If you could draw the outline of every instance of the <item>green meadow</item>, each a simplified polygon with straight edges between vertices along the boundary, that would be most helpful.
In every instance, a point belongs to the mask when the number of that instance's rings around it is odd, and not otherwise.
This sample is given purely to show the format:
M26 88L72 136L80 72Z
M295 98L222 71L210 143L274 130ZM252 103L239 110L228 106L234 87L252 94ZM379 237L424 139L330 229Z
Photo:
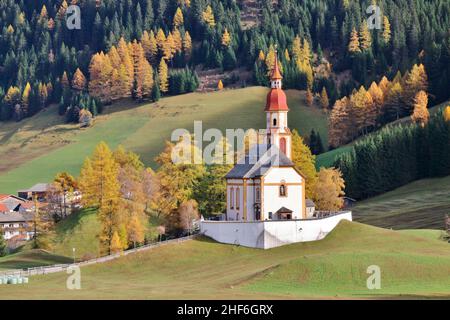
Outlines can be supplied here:
M201 238L177 244L172 244L133 254L105 263L83 267L81 271L81 290L68 290L66 286L67 274L61 273L32 277L27 285L0 285L0 297L7 299L194 299L198 298L215 299L263 299L342 298L361 299L384 298L450 298L450 248L448 243L414 231L406 232L393 231L351 222L344 221L324 239L316 242L294 244L268 250L254 249L217 243L206 238ZM369 290L366 284L368 276L367 268L372 265L380 266L381 275L381 290Z

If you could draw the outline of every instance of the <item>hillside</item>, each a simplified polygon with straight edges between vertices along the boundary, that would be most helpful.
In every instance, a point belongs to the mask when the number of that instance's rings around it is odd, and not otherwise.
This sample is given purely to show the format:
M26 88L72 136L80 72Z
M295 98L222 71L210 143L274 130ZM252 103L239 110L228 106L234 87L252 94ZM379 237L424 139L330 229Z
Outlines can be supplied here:
M64 256L60 256L43 250L38 249L36 250L26 250L0 258L0 271L3 270L19 269L35 267L51 265L58 264L62 264L71 263L73 260L70 258Z
M397 229L421 229L426 228L439 229L443 229L444 225L444 215L450 213L450 176L442 178L426 179L416 181L384 194L365 200L359 202L352 208L355 220L364 223L381 227Z
M58 171L67 171L77 175L85 157L91 153L94 147L99 141L104 140L113 148L122 143L129 149L138 153L146 164L155 167L154 158L164 147L164 141L169 139L173 130L177 128L186 128L192 132L194 121L203 120L203 130L210 128L219 128L223 133L225 128L265 128L265 115L263 111L265 103L265 96L268 89L263 87L249 87L249 88L208 93L194 93L160 99L159 103L153 103L137 105L131 101L125 100L108 107L106 112L96 118L95 124L92 128L79 130L77 125L63 124L63 119L55 114L54 110L46 110L33 117L18 123L0 124L0 154L14 154L14 162L10 156L0 164L0 193L15 193L18 189L30 187L33 183L50 181ZM289 125L291 129L296 129L303 135L308 135L312 128L320 132L324 145L327 144L326 116L318 109L304 106L303 93L295 90L286 90L291 111L289 115Z
M266 298L289 299L314 297L319 298L356 298L397 297L404 295L415 297L429 296L450 297L448 270L450 266L449 245L445 242L420 236L382 229L356 223L343 222L327 237L319 242L295 244L264 251L215 243L207 239L194 240L179 244L169 245L134 255L130 255L111 262L82 268L82 290L67 290L65 286L67 275L63 273L34 277L27 286L0 286L0 296L10 299L97 299L168 298L172 299L201 298L217 299L230 298ZM381 290L366 290L367 267L374 264L380 266L382 273Z
M340 154L351 151L354 144L358 141L364 139L365 136L363 136L348 144L332 150L323 153L317 156L316 163L316 168L325 167L332 167L336 159ZM450 105L450 100L435 106L428 109L431 116L446 106ZM411 117L407 116L396 121L390 123L385 126L394 126L411 122Z

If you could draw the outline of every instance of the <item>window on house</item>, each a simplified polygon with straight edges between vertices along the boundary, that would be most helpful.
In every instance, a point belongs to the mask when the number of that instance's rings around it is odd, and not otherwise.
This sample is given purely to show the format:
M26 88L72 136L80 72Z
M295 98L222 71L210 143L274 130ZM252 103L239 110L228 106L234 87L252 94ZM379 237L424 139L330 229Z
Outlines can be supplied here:
M240 208L240 192L239 188L236 188L236 209L239 210Z
M258 186L256 189L256 195L255 199L256 197L256 202L260 202L260 189Z
M282 197L286 197L287 195L287 188L285 184L286 183L282 183L279 188L279 196Z
M230 209L234 209L234 188L231 188L230 191Z

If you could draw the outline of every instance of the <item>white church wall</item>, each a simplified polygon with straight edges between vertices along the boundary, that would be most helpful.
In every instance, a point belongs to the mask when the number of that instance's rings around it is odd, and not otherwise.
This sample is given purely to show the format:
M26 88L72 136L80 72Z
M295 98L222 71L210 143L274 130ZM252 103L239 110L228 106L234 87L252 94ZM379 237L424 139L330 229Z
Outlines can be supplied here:
M201 232L215 240L222 243L232 244L255 248L267 249L292 243L314 241L322 239L342 220L352 221L352 215L351 211L346 211L333 216L321 219L299 220L263 221L259 222L241 222L219 221L202 221L200 225Z
M272 212L272 215L283 206L293 211L292 215L293 219L298 219L302 218L303 204L303 187L301 184L303 183L303 179L292 167L272 167L266 175L264 181L264 204L263 209L265 218L269 218L269 212ZM287 197L279 197L279 185L283 181L286 183L287 191Z

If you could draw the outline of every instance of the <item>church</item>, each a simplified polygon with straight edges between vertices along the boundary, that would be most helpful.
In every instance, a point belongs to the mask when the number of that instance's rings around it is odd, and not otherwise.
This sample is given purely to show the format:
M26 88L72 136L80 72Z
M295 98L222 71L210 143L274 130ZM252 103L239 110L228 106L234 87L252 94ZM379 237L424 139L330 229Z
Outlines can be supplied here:
M288 126L288 108L286 95L282 89L282 78L277 57L271 75L271 88L267 96L265 109L266 119L266 130L262 137L262 141L251 148L243 161L239 161L226 176L227 205L226 214L226 221L243 221L247 222L254 221L304 219L310 218L311 212L306 210L305 187L305 177L295 168L291 158L291 132Z

